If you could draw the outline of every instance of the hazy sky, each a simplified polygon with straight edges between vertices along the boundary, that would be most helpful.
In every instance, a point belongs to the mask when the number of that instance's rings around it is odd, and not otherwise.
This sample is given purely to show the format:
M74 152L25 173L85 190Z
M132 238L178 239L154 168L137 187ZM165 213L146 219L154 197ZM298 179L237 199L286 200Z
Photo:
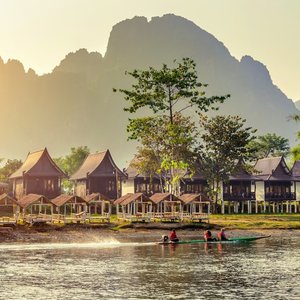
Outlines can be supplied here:
M113 25L122 20L136 16L145 16L149 18L169 13L173 13L189 19L224 43L234 57L239 59L244 55L250 55L265 64L269 70L274 83L280 87L286 95L294 100L300 100L300 0L134 0L0 0L0 55L5 61L9 58L15 58L21 61L27 70L30 66L39 74L49 72L70 52L82 48L86 48L90 51L97 51L104 55L106 50L109 34Z

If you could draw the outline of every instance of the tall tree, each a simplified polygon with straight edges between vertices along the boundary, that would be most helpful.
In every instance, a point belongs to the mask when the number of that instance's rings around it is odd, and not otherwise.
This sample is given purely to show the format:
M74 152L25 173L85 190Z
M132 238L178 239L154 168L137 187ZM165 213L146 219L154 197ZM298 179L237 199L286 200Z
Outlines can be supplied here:
M267 133L269 134L259 136L254 140L251 141L248 145L249 148L253 154L253 158L251 159L258 159L265 158L271 156L287 156L289 153L290 148L289 145L289 141L288 139L281 136L279 136L274 133Z
M129 134L129 139L139 140L142 145L141 149L146 150L148 146L144 138L144 132L150 132L158 137L157 139L168 141L168 146L156 154L159 155L160 169L165 171L170 177L170 182L176 182L182 173L181 169L188 167L187 159L183 159L182 150L177 147L177 139L182 128L185 128L187 120L180 114L190 108L195 112L202 111L207 111L210 109L217 109L217 105L224 102L230 95L206 97L203 89L208 85L199 82L197 77L196 66L193 60L189 58L183 58L181 62L176 62L177 66L171 69L165 64L158 70L151 67L147 70L136 70L127 73L136 81L129 90L119 89L124 95L125 100L129 102L129 106L123 109L131 113L136 113L141 109L147 109L152 113L150 117L129 119L129 125L126 127ZM160 139L162 131L165 135ZM162 126L166 128L163 131Z
M254 130L250 127L245 127L246 120L238 116L217 116L210 119L207 116L201 115L200 122L203 132L201 136L202 142L200 150L200 162L201 169L208 181L210 195L214 200L213 212L216 212L216 208L219 200L219 196L221 189L221 182L228 181L230 174L234 171L237 162L241 159L247 159L250 154L247 145L254 137L253 136L256 130Z

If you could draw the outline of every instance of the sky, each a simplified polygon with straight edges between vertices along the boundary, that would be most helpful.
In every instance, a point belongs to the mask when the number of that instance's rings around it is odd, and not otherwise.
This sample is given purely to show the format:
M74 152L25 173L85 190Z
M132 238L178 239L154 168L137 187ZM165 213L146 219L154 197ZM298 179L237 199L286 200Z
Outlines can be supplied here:
M69 52L73 52L81 48L85 48L89 51L98 51L104 56L106 49L110 32L113 26L120 21L138 16L145 16L149 19L154 16L161 16L167 13L172 13L193 21L198 26L212 34L226 46L232 55L238 59L245 55L249 55L266 65L275 84L290 98L295 101L300 100L300 0L150 0L25 0L0 0L0 56L5 61L10 58L18 59L22 62L26 70L30 67L40 74L49 73Z

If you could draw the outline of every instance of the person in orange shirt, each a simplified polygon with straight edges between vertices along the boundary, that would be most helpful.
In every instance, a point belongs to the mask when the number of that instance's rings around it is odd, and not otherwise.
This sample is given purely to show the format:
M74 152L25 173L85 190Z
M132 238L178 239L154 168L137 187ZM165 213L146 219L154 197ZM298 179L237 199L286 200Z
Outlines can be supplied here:
M224 241L228 240L225 234L225 230L223 227L221 230L217 235L218 240L220 241Z

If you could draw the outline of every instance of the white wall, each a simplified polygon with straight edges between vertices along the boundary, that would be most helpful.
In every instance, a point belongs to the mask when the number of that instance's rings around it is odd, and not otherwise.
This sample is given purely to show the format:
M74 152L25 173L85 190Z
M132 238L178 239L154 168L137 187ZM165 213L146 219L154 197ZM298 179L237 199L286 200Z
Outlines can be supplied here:
M128 193L134 193L134 180L132 179L126 179L126 180L122 182L122 196Z
M300 201L300 182L296 182L296 200Z
M256 194L255 192L256 199L257 201L261 201L265 200L265 196L264 183L263 181L256 181L255 186L256 184Z

